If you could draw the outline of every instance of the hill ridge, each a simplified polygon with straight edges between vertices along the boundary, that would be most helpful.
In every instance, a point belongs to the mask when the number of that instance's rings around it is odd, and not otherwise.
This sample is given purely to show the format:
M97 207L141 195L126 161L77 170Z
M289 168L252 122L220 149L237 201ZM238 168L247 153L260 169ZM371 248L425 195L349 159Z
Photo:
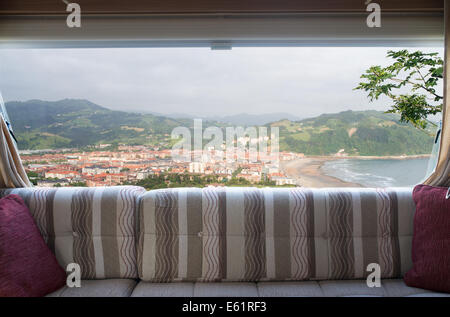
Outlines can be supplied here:
M83 99L72 99L68 98L57 101L45 101L37 99L26 101L10 101L5 104L21 149L40 149L74 147L82 147L101 143L143 145L149 145L170 148L171 144L170 135L173 129L179 126L192 128L192 118L172 118L162 115L112 110ZM311 118L307 118L296 121L286 119L264 124L268 127L278 126L280 130L280 150L303 153L307 155L331 155L342 151L351 155L413 155L430 153L434 138L410 125L398 121L398 116L373 110L359 111L348 110L337 113L327 113ZM203 121L203 128L213 125L223 128L226 124L215 121Z

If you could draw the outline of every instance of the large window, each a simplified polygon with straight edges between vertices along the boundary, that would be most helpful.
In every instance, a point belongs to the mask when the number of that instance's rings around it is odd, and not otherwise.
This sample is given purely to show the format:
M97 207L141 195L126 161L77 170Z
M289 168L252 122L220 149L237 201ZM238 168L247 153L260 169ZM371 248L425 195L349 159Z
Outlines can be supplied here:
M362 80L360 76L373 65L389 65L388 51L402 48L354 48L298 47L260 48L221 50L200 48L42 49L38 50L0 49L0 86L29 178L38 186L106 186L122 184L139 184L149 189L168 187L217 185L222 186L386 187L391 186L412 186L424 179L440 115L429 116L427 127L416 127L407 122L401 122L398 114L385 112L391 109L392 101L385 97L371 102L363 90L354 90ZM436 53L443 55L442 47L406 48L410 52ZM435 86L436 94L441 94L442 84ZM406 86L399 90L406 94L410 91Z

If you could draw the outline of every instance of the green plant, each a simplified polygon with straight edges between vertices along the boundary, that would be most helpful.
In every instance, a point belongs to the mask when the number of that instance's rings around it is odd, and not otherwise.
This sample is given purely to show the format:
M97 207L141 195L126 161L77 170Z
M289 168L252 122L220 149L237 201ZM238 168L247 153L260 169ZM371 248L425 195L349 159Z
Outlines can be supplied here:
M386 112L400 114L400 121L405 122L409 122L418 128L423 130L427 128L428 124L436 125L427 118L431 115L435 115L441 112L443 107L443 97L435 90L443 76L443 61L438 55L438 53L409 52L408 50L401 50L399 51L388 51L387 56L395 61L387 67L375 66L371 67L360 77L368 81L359 83L355 90L363 90L367 92L371 101L375 100L384 95L393 101L391 108ZM404 87L411 87L410 93L404 93Z

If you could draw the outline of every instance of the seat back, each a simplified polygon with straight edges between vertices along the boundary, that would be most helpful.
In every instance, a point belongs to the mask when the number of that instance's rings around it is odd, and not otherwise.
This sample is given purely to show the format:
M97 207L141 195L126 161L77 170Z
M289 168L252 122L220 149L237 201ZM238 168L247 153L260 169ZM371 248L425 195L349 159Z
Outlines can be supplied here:
M17 194L21 196L29 208L46 243L55 254L60 264L65 268L70 263L80 264L82 279L123 278L137 278L136 253L136 200L139 194L145 191L143 188L130 186L118 186L120 187L92 188L43 188L39 187L1 190L0 197L9 194Z
M371 263L379 263L382 278L400 278L411 266L411 243L413 231L413 218L415 209L411 188L369 189L364 188L318 189L290 188L206 188L202 189L182 188L157 190L146 192L139 198L139 219L138 268L140 278L146 281L160 282L183 281L244 281L358 279L368 277L367 266Z

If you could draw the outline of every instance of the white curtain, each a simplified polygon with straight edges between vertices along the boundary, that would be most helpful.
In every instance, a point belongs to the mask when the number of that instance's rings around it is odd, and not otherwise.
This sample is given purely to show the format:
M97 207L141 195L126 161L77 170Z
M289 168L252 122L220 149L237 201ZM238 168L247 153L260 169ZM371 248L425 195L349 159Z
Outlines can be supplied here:
M0 188L9 188L30 187L32 186L28 178L19 155L15 141L10 132L4 117L5 111L4 114L0 114ZM0 105L2 109L6 109L4 107L2 98L0 93Z
M440 136L440 149L436 167L434 171L425 182L425 184L436 186L443 186L450 187L450 0L446 0L445 3L445 38L444 83L444 101L442 123L442 128Z

